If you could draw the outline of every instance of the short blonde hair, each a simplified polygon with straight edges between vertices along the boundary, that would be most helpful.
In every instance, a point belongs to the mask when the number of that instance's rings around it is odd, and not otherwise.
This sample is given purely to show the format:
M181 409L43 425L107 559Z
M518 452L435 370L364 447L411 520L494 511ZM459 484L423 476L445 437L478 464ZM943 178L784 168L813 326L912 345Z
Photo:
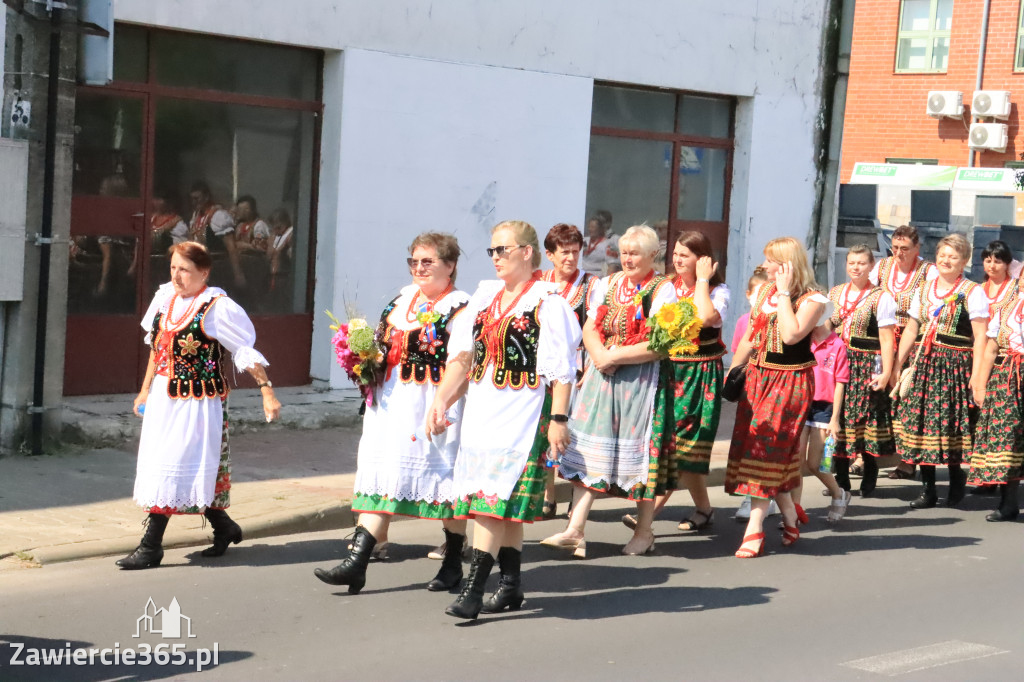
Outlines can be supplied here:
M945 236L937 243L936 250L936 254L943 246L948 246L957 252L964 260L969 260L971 256L971 246L965 237L958 233L953 233Z
M793 270L793 289L792 293L795 298L812 289L819 289L809 264L804 247L799 241L791 237L781 237L769 241L764 248L764 252L767 258L777 263L791 263Z
M532 247L532 253L531 264L534 269L540 268L541 262L541 252L538 237L536 231L533 226L524 221L502 221L493 228L491 232L492 235L501 230L508 230L512 232L518 245Z
M618 243L620 250L627 244L631 244L648 253L652 257L656 255L660 249L660 241L658 236L654 229L646 225L635 225L628 228L623 235L619 238Z

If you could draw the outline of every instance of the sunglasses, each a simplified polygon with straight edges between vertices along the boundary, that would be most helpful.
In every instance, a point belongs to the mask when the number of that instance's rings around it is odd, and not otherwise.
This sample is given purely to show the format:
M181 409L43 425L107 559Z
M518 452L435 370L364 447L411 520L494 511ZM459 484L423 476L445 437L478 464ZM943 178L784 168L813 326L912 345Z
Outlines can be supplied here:
M406 259L410 270L416 270L421 267L428 270L432 268L438 261L432 258L416 259L410 257Z
M487 248L486 251L488 257L492 257L496 254L500 257L504 257L512 252L514 249L523 247L522 245L500 246Z

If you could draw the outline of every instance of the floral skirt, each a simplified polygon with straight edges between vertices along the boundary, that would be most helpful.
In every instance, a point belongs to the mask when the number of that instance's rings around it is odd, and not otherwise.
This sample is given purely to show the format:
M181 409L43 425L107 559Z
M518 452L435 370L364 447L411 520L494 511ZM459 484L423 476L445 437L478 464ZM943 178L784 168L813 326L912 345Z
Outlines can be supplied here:
M985 402L982 408L977 428L974 451L970 456L970 469L969 482L973 485L1001 484L1024 478L1024 433L1021 428L1021 420L1024 415L1024 388L1019 360L1007 357L1001 364L995 366L988 382Z
M785 370L758 367L751 364L747 366L746 391L738 404L725 481L725 492L762 498L770 498L799 486L801 478L800 436L804 426L814 391L813 369Z
M662 361L658 390L655 399L651 449L652 463L656 464L656 479L648 482L648 489L657 495L684 487L680 479L682 473L709 474L711 453L717 433L721 410L720 390L725 372L721 359L703 361Z
M448 519L453 517L453 507L450 502L394 499L386 495L357 493L352 503L352 512L392 515L399 515L425 519Z
M510 521L531 523L543 515L543 497L545 482L545 471L543 462L546 457L546 446L542 451L539 446L534 449L528 462L514 487L510 498L505 500L493 495L485 495L481 492L465 496L457 500L454 507L454 519L466 519L476 516L486 516Z
M870 389L869 382L875 373L875 363L880 354L874 351L866 351L848 348L850 378L845 390L839 435L836 442L835 456L852 458L868 455L875 457L893 455L896 451L892 425L891 404L887 390L875 391Z
M969 382L972 365L972 349L957 349L936 345L927 353L922 353L917 363L910 392L897 404L894 425L898 453L903 462L926 465L960 464L971 448L971 406L973 402Z

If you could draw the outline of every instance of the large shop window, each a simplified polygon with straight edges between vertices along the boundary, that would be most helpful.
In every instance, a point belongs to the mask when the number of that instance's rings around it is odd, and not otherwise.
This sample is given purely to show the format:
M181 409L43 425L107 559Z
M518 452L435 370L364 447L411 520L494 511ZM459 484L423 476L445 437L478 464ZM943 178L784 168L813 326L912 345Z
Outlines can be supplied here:
M104 87L79 87L76 101L71 254L69 268L67 393L137 389L135 367L118 380L107 375L86 381L89 370L78 365L78 351L100 343L98 336L132 333L157 286L169 280L168 248L187 238L205 243L215 259L209 284L223 288L251 314L275 370L275 382L285 373L295 375L282 383L307 382L311 325L311 283L319 134L321 54L316 51L117 24L115 28L114 83Z
M953 0L901 0L896 65L896 73L946 72L949 52L953 10Z
M669 265L671 251L668 247L680 231L695 229L707 234L723 267L728 236L728 205L733 145L733 100L729 98L597 84L594 90L587 198L587 216L596 216L600 210L612 214L614 232L620 234L632 224L646 224L657 229L667 252L659 258L661 269Z

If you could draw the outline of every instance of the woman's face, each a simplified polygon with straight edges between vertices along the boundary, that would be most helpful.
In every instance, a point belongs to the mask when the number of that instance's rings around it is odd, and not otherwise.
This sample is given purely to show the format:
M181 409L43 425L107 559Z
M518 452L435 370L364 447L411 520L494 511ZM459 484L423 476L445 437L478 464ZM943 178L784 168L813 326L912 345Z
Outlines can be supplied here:
M945 245L938 250L936 257L936 265L940 274L950 276L957 276L961 274L966 264L966 259L962 257L958 251L951 246Z
M592 220L587 222L587 236L593 239L601 239L604 235L604 231L599 222L595 220Z
M984 259L983 264L984 271L987 277L997 283L1004 281L1008 277L1009 264L993 256L989 256Z
M653 269L654 254L648 253L637 244L632 242L623 242L620 246L620 261L622 270L631 281L636 284L643 280Z
M414 284L418 286L425 296L432 298L436 296L448 286L453 271L455 266L438 258L436 250L433 246L421 245L415 248L411 257L412 261L410 270Z
M676 274L688 279L696 278L695 269L698 258L688 247L682 244L676 243L672 256L672 261Z
M498 278L507 281L518 281L527 277L532 273L531 261L532 251L530 247L518 245L513 231L509 229L503 229L492 233L491 248L505 247L504 253L500 254L495 251L491 258Z
M171 281L176 294L184 298L188 298L196 295L205 287L210 270L201 270L190 260L175 252L171 259L170 271Z
M580 252L580 247L577 243L573 243L566 245L559 245L555 251L546 251L546 255L556 271L566 278L571 276L577 271Z
M873 261L868 254L860 253L850 253L847 257L847 264L846 268L848 277L851 282L861 282L868 277L873 266Z
M777 274L782 264L773 260L765 252L765 259L761 266L765 271L768 282L774 282Z

